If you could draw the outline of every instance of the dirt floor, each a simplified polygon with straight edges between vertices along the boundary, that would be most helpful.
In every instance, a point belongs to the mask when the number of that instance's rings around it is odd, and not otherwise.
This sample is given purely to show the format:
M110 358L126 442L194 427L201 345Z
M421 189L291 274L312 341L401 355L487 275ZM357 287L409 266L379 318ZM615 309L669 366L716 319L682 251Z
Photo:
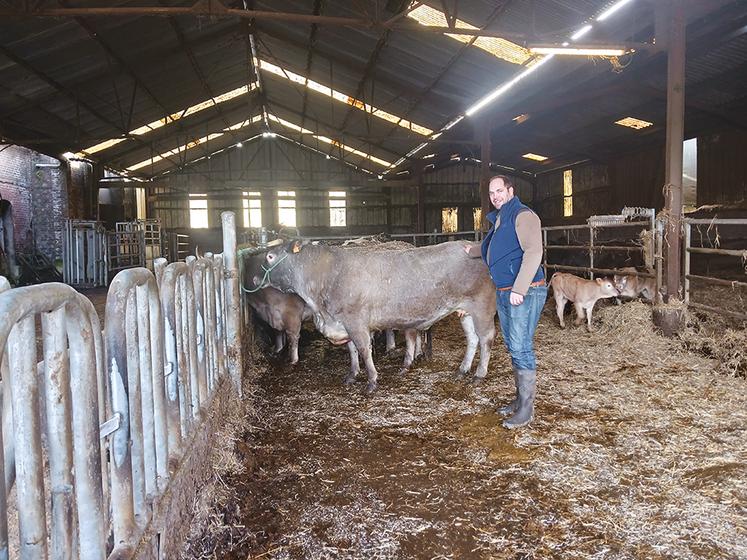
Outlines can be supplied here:
M196 524L183 558L223 558L320 559L325 558L398 559L691 558L728 559L747 557L747 380L723 373L715 360L684 350L681 343L652 333L649 307L635 301L619 307L609 306L598 310L593 334L577 327L561 330L550 306L546 307L536 338L539 362L539 390L535 422L529 428L511 432L502 428L494 407L509 400L513 392L509 362L499 335L494 346L488 379L476 388L454 378L465 344L457 318L447 318L434 328L434 359L417 362L409 374L398 375L403 350L376 359L380 374L378 391L371 397L364 397L365 375L350 389L340 383L349 365L346 349L333 347L311 330L304 330L299 366L284 365L284 356L266 361L255 351L247 387L250 411L238 436L225 439L239 461L218 472L215 482L203 491Z

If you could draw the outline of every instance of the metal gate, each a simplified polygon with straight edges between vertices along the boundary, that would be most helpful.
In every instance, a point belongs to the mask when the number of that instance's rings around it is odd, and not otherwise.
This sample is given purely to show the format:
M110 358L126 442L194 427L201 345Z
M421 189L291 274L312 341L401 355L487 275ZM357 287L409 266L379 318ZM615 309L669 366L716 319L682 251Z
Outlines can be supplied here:
M63 252L63 279L67 284L80 288L86 288L106 286L108 282L107 237L103 223L97 221L67 220L65 224Z
M599 266L602 255L613 253L622 253L640 255L638 262L650 272L640 272L626 271L625 274L646 277L655 277L657 281L657 292L660 292L662 260L661 247L661 227L655 217L655 210L651 208L625 207L619 215L605 215L588 217L587 224L543 227L543 264L547 276L549 270L587 273L592 280L596 274L609 275L618 273L619 266ZM556 260L563 260L563 256L572 253L578 256L584 255L587 265L575 264L559 264ZM556 258L551 260L547 254L553 251ZM637 236L626 233L637 230Z
M744 233L747 229L747 219L734 218L726 219L686 219L684 221L684 301L690 307L747 321L743 297L747 289L747 245ZM720 263L712 273L709 266L699 274L693 274L693 255L699 255L703 258L719 259ZM695 296L692 284L693 282L719 291L711 301L704 302L702 297L709 292L704 291ZM722 247L726 238L733 242L731 248ZM692 301L698 298L702 301Z

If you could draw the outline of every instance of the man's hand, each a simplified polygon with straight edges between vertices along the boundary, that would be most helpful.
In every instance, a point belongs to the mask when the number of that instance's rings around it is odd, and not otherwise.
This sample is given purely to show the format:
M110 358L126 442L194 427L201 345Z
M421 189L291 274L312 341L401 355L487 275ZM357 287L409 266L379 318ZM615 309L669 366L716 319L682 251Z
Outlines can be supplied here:
M516 293L511 291L510 296L510 301L511 305L517 306L522 304L524 300L524 296L521 294Z

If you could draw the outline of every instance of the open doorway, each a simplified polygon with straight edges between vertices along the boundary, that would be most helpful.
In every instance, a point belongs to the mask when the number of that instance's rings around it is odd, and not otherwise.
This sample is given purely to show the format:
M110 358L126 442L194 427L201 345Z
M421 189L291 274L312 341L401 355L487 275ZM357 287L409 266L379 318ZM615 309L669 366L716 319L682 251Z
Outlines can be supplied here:
M12 211L12 206L10 202L6 200L0 199L0 275L10 278L14 278L17 274L14 240L14 233Z

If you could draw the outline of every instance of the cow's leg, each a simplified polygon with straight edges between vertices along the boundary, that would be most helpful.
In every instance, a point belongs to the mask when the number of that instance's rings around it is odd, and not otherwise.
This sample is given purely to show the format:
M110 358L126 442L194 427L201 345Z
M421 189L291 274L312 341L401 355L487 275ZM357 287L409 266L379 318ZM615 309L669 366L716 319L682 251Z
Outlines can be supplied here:
M278 354L282 351L285 345L284 335L284 331L276 331L275 340L275 345L274 352Z
M579 303L578 302L574 302L574 306L576 311L576 318L573 323L577 326L581 324L584 320L584 315L585 315L583 306Z
M586 309L587 328L588 332L592 332L592 313L594 305L592 302L592 305Z
M368 375L368 383L366 389L366 394L371 394L376 390L378 374L373 361L370 339L370 333L367 329L361 328L351 328L345 325L348 332L358 351L362 356Z
M347 385L353 384L357 376L360 371L359 356L358 350L353 342L349 341L347 344L350 356L350 370L349 374L345 377L344 383Z
M417 359L423 355L423 348L422 339L423 333L416 331L415 344L414 355L414 359Z
M290 363L292 365L296 364L299 360L298 348L299 344L300 333L296 331L292 331L288 330L290 331L286 331L289 343Z
M419 336L418 331L414 329L408 329L404 331L405 341L405 354L403 366L399 373L404 374L410 368L414 360L415 355L416 341Z
M495 336L495 325L492 313L486 313L483 315L474 315L472 316L475 329L479 340L480 350L480 356L478 366L472 381L473 384L478 384L486 377L488 369L493 341Z
M396 345L395 340L395 335L393 329L386 329L386 351L387 353L395 349Z
M433 356L432 339L432 327L425 330L425 355L426 359L431 360Z
M467 340L467 346L464 357L460 365L458 373L460 377L465 376L469 373L477 348L479 342L479 338L476 332L474 322L471 315L466 314L459 318Z
M559 321L561 328L565 328L564 315L565 306L567 301L563 296L556 292L555 294L556 306L556 310Z

